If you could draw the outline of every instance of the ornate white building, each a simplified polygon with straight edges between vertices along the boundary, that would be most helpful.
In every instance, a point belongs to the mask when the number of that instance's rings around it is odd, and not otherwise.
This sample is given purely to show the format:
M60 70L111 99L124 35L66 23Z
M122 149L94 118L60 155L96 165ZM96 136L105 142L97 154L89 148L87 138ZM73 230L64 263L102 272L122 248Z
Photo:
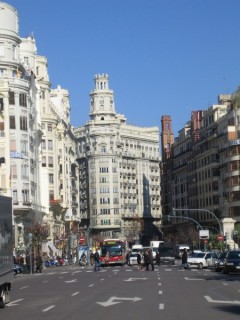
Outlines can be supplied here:
M161 212L160 202L159 131L157 127L143 128L127 124L124 116L116 113L115 108L113 91L109 89L108 74L97 74L95 78L95 89L90 92L90 120L82 127L76 128L74 132L78 140L80 183L80 209L82 225L91 225L93 235L100 233L102 237L119 236L135 241L141 238L147 242L150 238L159 235Z
M49 225L49 240L60 246L66 239L66 234L70 229L74 221L78 223L80 219L78 201L77 167L76 158L76 141L70 123L69 91L59 88L51 90L47 67L47 58L38 55L34 38L30 36L26 38L20 38L18 27L18 15L16 9L6 3L1 2L0 7L0 141L0 157L6 161L0 165L0 192L4 195L13 196L13 209L15 232L15 249L25 249L27 242L27 230L38 223Z

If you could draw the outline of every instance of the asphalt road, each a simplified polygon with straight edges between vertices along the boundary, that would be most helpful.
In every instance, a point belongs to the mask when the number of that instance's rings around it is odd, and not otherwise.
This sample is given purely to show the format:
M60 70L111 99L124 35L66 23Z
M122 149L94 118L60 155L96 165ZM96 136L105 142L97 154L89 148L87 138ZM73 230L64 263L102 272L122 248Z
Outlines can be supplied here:
M176 266L165 266L155 267L155 271L138 271L136 267L110 267L104 268L99 272L95 272L91 269L83 268L76 266L63 266L44 270L43 274L19 275L15 277L12 288L11 303L7 305L5 309L0 309L0 320L14 320L18 319L31 320L67 320L91 319L106 320L110 319L119 320L140 320L145 319L184 320L239 319L240 313L240 275L224 275L211 270L181 270Z

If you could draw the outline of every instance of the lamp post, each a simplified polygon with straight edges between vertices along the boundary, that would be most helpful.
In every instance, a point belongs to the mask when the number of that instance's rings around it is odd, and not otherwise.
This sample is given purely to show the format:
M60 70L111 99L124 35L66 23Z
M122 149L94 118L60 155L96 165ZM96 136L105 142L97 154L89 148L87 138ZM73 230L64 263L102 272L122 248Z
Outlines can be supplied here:
M192 221L197 224L200 229L203 230L203 227L194 219L187 217L183 217L185 216L181 217L183 216L179 217L179 218L188 220ZM171 218L172 217L177 218L177 216L173 215L168 215L166 216Z
M173 208L173 212L178 211L201 211L209 213L217 220L219 227L219 231L222 235L223 232L221 226L221 224L219 220L216 215L212 212L206 209L193 209L179 208L175 209L177 208Z

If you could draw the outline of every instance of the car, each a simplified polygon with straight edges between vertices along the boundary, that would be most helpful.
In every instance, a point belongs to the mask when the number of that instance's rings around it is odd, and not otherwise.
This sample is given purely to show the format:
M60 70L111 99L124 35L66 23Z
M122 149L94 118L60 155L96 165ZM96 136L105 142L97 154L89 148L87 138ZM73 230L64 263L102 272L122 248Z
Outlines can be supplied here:
M231 250L230 252L229 250L224 261L223 269L223 273L225 274L232 273L239 273L240 271L240 250Z
M14 276L15 275L23 273L23 267L22 266L18 264L14 264L14 269L13 267L14 272Z
M224 252L220 253L220 254L218 258L218 261L216 262L215 269L216 272L221 272L223 271L224 261L226 257L227 252Z
M137 261L137 256L138 252L132 252L130 255L129 261L129 265L132 266L132 265L136 265L138 264ZM141 264L144 264L144 259L142 250L139 250L142 258L141 259Z
M159 245L160 265L161 264L170 264L175 265L175 250L174 246L170 243L163 243Z
M206 268L215 267L217 260L218 262L218 257L216 253L214 252L199 252L197 253L195 252L188 256L188 264L190 267L193 266L200 268L198 269Z

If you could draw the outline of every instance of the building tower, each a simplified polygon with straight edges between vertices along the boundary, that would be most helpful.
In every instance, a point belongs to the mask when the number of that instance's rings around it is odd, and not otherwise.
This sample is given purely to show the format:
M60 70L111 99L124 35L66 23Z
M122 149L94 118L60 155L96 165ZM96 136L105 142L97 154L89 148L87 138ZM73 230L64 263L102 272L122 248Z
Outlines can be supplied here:
M113 91L109 89L108 74L99 74L94 77L95 89L90 92L90 119L85 126L75 129L75 134L78 140L80 180L80 209L83 226L90 225L95 233L102 237L109 237L120 236L132 241L136 241L147 236L152 236L158 232L161 215L160 204L159 134L158 128L141 128L136 126L128 125L124 116L115 112Z

